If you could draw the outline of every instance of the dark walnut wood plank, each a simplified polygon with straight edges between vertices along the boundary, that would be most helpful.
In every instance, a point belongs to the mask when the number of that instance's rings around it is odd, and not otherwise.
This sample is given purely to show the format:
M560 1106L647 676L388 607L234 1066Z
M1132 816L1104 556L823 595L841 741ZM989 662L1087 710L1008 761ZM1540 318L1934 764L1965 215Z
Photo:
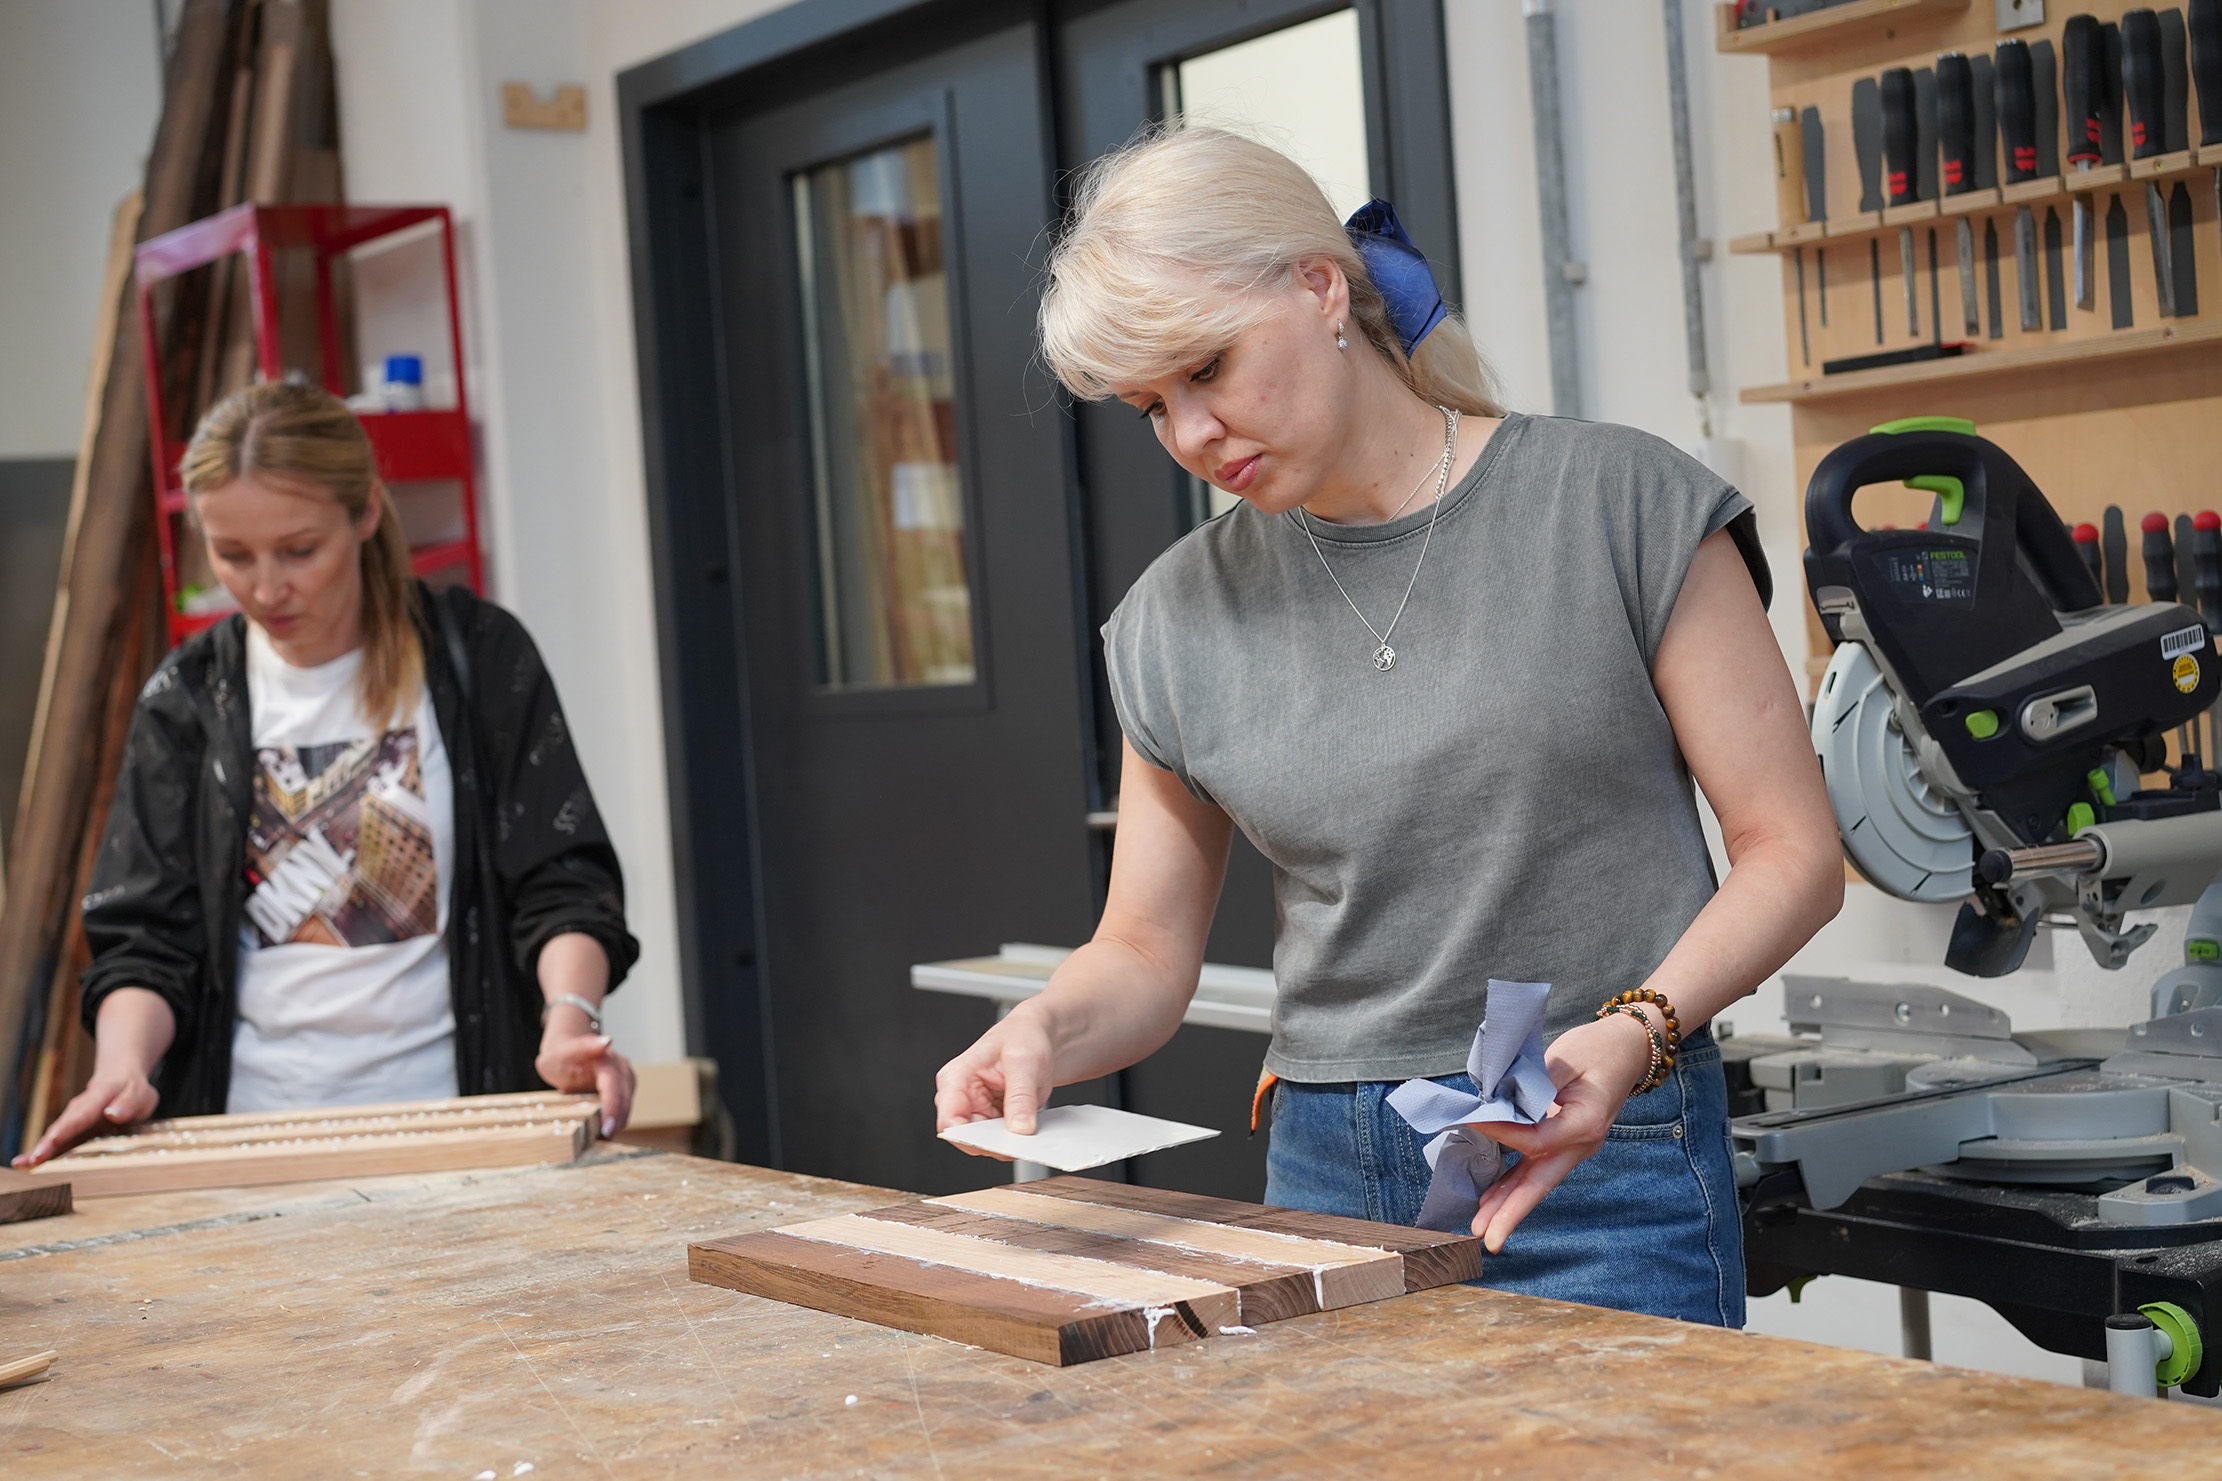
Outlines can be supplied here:
M1241 1323L1252 1327L1319 1311L1315 1279L1309 1268L1242 1261L1179 1249L1170 1245L983 1213L923 1201L864 1211L865 1217L971 1236L1043 1252L1109 1261L1124 1266L1213 1282L1233 1289L1239 1294Z
M766 1232L691 1244L688 1251L689 1275L695 1281L1060 1366L1151 1349L1153 1324L1142 1307L1112 1308L1085 1296L866 1250ZM1158 1320L1160 1341L1201 1336L1176 1320Z
M46 1177L38 1177L0 1168L0 1223L9 1223L70 1214L73 1210L71 1187L69 1181Z
M1190 1193L1136 1187L1067 1175L1025 1183L1026 1192L1345 1244L1391 1250L1403 1255L1405 1290L1413 1291L1475 1279L1481 1274L1482 1243L1478 1238L1309 1212L1275 1208Z

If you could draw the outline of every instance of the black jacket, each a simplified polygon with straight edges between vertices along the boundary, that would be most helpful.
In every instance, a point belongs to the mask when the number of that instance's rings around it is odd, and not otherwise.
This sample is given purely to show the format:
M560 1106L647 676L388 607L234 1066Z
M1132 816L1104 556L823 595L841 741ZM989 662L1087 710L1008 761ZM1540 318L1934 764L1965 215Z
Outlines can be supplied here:
M620 868L577 760L554 686L531 639L516 617L458 587L436 596L419 586L419 631L433 706L454 777L453 875L446 932L460 1094L538 1089L533 1063L540 1038L536 964L541 947L558 933L583 932L603 945L614 988L637 958L637 944L625 928ZM107 829L81 910L93 962L83 977L82 1016L89 1031L107 994L123 986L145 987L164 997L177 1021L176 1037L155 1077L163 1115L221 1113L227 1101L236 1003L236 971L245 901L245 837L253 773L243 617L234 616L181 645L166 658L141 692Z

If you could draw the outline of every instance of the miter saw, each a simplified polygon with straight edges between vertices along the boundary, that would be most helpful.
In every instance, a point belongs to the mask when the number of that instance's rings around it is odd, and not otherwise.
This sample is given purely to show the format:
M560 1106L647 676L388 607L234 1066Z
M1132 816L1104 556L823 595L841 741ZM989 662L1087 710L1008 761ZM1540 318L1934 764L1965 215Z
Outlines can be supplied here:
M2138 778L2163 766L2167 732L2190 723L2222 694L2222 669L2198 612L2177 602L2108 606L2059 517L2022 469L1964 421L1922 417L1888 424L1829 453L1808 484L1806 579L1835 651L1817 692L1812 731L1846 852L1868 881L1899 899L1963 903L1946 964L1977 977L2017 971L2046 916L2069 916L2100 965L2118 969L2154 927L2124 927L2124 911L2194 902L2222 867L2222 781L2187 756L2167 789L2138 790ZM1936 493L1930 520L1920 529L1861 529L1850 510L1857 489L1891 480Z
M2020 467L1963 421L1920 418L1888 424L1829 453L1808 485L1808 588L1836 650L1819 686L1811 729L1847 855L1873 885L1907 901L1962 902L1945 961L1961 972L1992 978L2019 970L2039 927L2073 925L2102 968L2117 969L2156 929L2126 913L2195 901L2182 966L2156 984L2151 1019L2127 1028L2016 1034L2005 1012L1934 986L1786 977L1786 1014L1796 1037L1727 1041L1732 1090L1744 1098L1734 1129L1753 1295L1833 1272L1984 1299L2045 1347L2098 1359L2108 1352L2108 1325L2146 1324L2161 1361L2128 1383L2222 1390L2222 1359L2202 1355L2210 1310L2222 1336L2222 887L2222 781L2185 745L2165 787L2139 787L2167 763L2166 733L2192 725L2222 691L2222 665L2197 610L2171 601L2109 606L2060 518ZM1862 529L1850 511L1859 488L1898 481L1935 495L1920 529Z

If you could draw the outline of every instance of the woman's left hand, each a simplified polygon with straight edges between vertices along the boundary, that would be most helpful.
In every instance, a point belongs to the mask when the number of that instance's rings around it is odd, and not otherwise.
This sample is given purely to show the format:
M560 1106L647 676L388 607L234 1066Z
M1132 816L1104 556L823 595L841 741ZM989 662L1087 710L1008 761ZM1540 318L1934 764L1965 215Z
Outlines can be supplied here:
M574 1032L555 1021L571 1014L552 1015L535 1062L535 1070L551 1087L564 1092L593 1092L599 1094L602 1114L600 1135L607 1139L623 1129L628 1119L636 1081L634 1070L628 1060L614 1049L610 1037L590 1032Z
M1499 1122L1468 1128L1520 1153L1520 1161L1483 1192L1471 1229L1491 1254L1499 1253L1518 1223L1577 1165L1601 1147L1624 1102L1650 1066L1650 1037L1624 1016L1617 1014L1564 1031L1548 1048L1545 1064L1559 1089L1554 1109L1543 1121L1527 1126Z

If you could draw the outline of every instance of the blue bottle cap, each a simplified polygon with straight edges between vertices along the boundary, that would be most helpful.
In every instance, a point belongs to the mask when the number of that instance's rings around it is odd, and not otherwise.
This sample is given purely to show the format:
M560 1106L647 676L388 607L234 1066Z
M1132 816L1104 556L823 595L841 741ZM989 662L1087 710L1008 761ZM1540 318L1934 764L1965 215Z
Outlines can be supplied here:
M388 384L422 385L422 362L420 356L395 354L387 356L384 363L384 381Z

